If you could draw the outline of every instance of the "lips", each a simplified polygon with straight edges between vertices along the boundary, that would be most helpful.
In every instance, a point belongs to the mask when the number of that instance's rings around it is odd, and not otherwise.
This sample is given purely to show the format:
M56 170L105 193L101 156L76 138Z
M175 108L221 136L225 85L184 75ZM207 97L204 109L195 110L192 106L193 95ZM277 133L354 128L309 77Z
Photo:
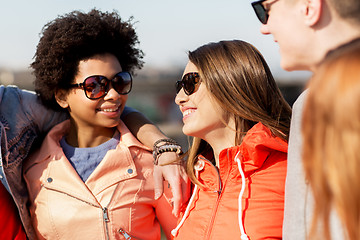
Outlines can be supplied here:
M183 115L183 120L185 119L195 112L196 112L196 108L186 107L180 107L180 109Z

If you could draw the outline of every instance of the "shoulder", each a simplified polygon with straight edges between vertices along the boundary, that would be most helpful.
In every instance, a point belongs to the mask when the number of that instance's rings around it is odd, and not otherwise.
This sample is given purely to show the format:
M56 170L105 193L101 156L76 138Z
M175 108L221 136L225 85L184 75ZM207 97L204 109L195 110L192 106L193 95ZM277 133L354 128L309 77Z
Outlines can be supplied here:
M31 112L30 106L33 106L33 108L37 109L36 105L36 97L35 93L27 91L22 90L15 86L0 86L0 114L1 122L7 130L7 137L8 141L12 141L16 144L15 142L21 139L23 143L26 139L25 135L29 137L36 136L38 131L34 122Z
M2 118L8 121L13 120L13 125L20 126L18 125L24 126L32 124L36 125L39 129L47 131L54 125L59 122L64 120L66 116L64 113L56 112L47 108L42 104L37 96L33 91L23 90L15 86L0 86L0 104L1 114Z
M2 107L12 107L17 106L25 108L27 107L29 108L35 105L40 105L40 103L37 96L36 96L35 92L27 90L23 90L19 88L16 86L10 85L12 86L1 86L0 89L0 93L2 109L4 108Z
M128 147L128 148L133 147L141 149L147 151L151 151L151 149L141 143L131 132L127 127L124 122L120 120L118 127L118 129L121 134L120 142Z
M298 98L294 104L292 113L290 129L289 144L289 150L292 146L293 148L293 143L297 143L295 145L299 144L302 140L301 137L301 126L303 110L308 93L308 90L305 90Z
M70 126L70 120L65 120L52 128L45 137L41 144L41 146L33 151L30 155L27 160L24 164L24 169L28 168L36 163L49 159L50 156L56 156L57 159L63 156L63 151L60 145L60 141L63 136L67 133Z
M291 117L297 116L301 116L305 102L306 99L308 94L308 90L306 90L302 92L294 103L293 106L292 111L293 116Z

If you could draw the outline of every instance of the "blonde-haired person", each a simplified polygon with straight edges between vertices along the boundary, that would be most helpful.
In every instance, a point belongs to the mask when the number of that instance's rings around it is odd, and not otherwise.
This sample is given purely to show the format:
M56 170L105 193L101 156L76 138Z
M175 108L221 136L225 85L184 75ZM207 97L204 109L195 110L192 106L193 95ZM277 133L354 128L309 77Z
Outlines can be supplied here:
M280 65L285 71L306 70L315 73L321 62L328 52L354 40L360 38L360 0L355 0L259 0L251 3L261 23L260 32L265 35L271 35L278 46L281 57ZM306 240L308 235L313 212L313 196L305 178L302 163L302 136L301 124L304 102L307 96L307 91L304 91L293 104L290 131L288 155L288 164L285 191L285 204L283 228L283 236L285 240ZM337 217L331 219L331 238L338 240L342 239L342 230Z
M329 225L332 211L336 211L345 230L344 238L353 240L360 239L360 177L359 173L360 167L360 153L359 149L360 143L360 40L350 46L343 47L330 55L321 66L310 82L309 92L305 107L302 126L304 139L303 143L304 149L303 161L306 175L313 191L315 206L311 235L311 239L330 239L330 229Z
M207 44L189 53L189 61L184 71L182 80L177 82L177 95L175 100L183 114L183 130L184 134L194 137L187 161L187 172L195 187L187 208L178 225L172 232L176 239L265 239L281 239L284 203L284 190L286 171L287 147L291 110L281 94L264 59L257 49L250 44L239 40L234 40Z

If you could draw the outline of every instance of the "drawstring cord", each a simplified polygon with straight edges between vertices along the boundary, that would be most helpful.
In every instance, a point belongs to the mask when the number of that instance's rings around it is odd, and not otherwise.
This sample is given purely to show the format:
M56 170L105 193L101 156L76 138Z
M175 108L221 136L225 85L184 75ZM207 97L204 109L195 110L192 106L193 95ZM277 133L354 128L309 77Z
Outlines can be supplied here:
M241 176L242 181L242 185L241 190L239 194L238 201L238 218L241 235L241 240L248 240L248 237L245 232L242 220L242 197L244 193L245 189L245 176L243 170L241 166L241 162L238 156L240 153L239 151L235 157L235 161L237 162L239 171Z
M244 195L245 187L245 176L243 170L241 166L241 162L238 156L240 153L239 151L235 157L235 161L237 162L239 170L242 180L242 185L241 190L239 194L238 201L238 209L239 207L238 214L238 218L241 235L241 240L249 240L248 236L246 235L242 221L242 202L241 204L243 193ZM197 190L198 186L196 185L195 185L192 196L191 197L188 204L184 214L181 220L175 229L172 230L171 233L174 236L176 236L180 228L183 224L187 216L189 215L191 203L192 203L195 197ZM198 171L195 167L195 172L197 178L198 176Z

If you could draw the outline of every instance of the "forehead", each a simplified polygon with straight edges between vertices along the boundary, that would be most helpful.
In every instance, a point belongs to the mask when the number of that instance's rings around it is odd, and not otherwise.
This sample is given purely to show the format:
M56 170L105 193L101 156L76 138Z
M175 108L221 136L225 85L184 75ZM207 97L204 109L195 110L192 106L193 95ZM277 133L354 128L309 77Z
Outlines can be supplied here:
M102 75L110 79L111 78L117 73L122 71L122 68L118 60L114 55L110 54L103 54L99 55L96 55L90 58L85 60L81 60L78 65L78 72L76 76L76 77L81 78L85 78L89 76L96 75Z
M183 76L188 73L191 72L198 72L198 68L190 61L189 60L186 66L184 71Z

